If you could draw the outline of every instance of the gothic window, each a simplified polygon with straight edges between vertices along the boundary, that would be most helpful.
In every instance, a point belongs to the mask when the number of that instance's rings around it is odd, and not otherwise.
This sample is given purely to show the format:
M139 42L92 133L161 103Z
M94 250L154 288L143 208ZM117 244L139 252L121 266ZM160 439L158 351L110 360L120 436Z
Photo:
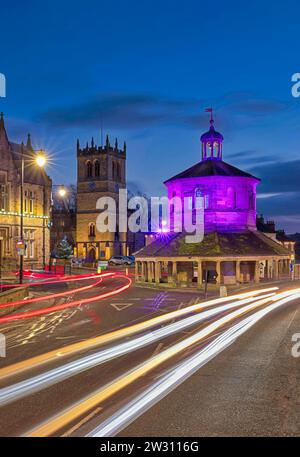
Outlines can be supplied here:
M24 205L23 209L24 213L27 213L28 211L28 192L29 191L25 190L24 195Z
M34 258L35 256L35 232L34 230L26 229L28 230L24 230L24 238L26 245L25 254L25 258Z
M94 223L90 223L89 226L89 236L91 237L95 237L95 225Z
M98 160L96 160L94 164L95 173L95 177L99 177L100 175L100 164Z
M35 196L33 191L30 191L29 194L29 213L32 214L34 213L34 198Z
M89 160L86 165L87 175L88 178L92 177L92 164Z
M120 181L121 179L121 168L120 163L117 163L117 180Z
M8 209L8 203L7 186L4 184L3 183L0 187L0 210L3 211L7 211Z
M112 165L112 179L115 180L115 176L116 170L115 171L116 165L115 167L115 163L113 160Z

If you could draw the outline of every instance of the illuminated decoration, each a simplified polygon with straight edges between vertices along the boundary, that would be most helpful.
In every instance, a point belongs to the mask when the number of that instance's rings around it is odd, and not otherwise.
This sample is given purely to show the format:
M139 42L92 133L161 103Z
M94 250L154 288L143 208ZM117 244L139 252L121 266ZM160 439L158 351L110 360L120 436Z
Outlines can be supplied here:
M35 215L28 213L23 213L23 216L27 218L40 219L49 219L49 216L39 215ZM20 217L21 216L21 212L6 211L2 210L0 212L0 217L1 215L8 216L16 216Z
M222 160L222 152L223 135L215 130L212 109L207 109L211 114L209 130L201 136L202 154L202 160L190 168L164 182L168 189L168 197L170 201L174 196L179 197L183 200L184 197L190 199L188 208L194 211L196 198L200 196L204 198L204 221L205 233L216 231L217 232L230 232L239 231L256 230L256 187L260 180L252 175L241 170L227 163ZM172 220L172 208L171 210L171 222Z

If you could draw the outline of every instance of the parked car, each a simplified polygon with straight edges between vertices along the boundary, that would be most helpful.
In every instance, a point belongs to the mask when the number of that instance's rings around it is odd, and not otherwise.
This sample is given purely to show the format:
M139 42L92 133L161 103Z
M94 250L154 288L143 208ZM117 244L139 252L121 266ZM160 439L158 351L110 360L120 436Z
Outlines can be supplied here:
M114 256L110 258L109 263L111 265L130 265L134 264L134 261L129 258L130 257L124 256Z
M135 256L129 255L131 256L125 256L128 258L133 262L131 263L135 263Z

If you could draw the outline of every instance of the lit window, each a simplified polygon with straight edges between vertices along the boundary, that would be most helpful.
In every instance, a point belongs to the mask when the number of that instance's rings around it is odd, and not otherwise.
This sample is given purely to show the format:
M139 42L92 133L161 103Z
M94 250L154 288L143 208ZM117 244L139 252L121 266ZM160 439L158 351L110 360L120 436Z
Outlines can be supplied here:
M8 209L8 202L7 189L6 185L1 185L0 190L0 210L3 211L7 211Z
M35 192L31 191L29 193L29 213L32 214L33 214L34 210L34 193Z
M25 251L25 258L31 258L31 259L35 257L35 232L34 230L30 230L26 229L28 230L24 230L24 238L26 246Z

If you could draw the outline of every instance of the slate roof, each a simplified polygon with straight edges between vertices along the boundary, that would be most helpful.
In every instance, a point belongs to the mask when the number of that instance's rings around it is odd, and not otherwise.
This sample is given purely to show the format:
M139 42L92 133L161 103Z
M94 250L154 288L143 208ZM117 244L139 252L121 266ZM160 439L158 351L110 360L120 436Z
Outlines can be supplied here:
M200 243L185 243L185 233L176 234L172 234L164 236L160 236L153 242L136 253L136 258L151 257L195 256L204 257L253 256L266 256L279 255L286 256L291 253L280 244L258 231L247 231L238 233L223 233L213 232L205 234L203 241Z
M208 176L227 176L246 177L253 178L260 181L260 179L233 166L221 160L212 158L201 161L188 169L176 175L169 179L164 182L165 183L178 179Z

